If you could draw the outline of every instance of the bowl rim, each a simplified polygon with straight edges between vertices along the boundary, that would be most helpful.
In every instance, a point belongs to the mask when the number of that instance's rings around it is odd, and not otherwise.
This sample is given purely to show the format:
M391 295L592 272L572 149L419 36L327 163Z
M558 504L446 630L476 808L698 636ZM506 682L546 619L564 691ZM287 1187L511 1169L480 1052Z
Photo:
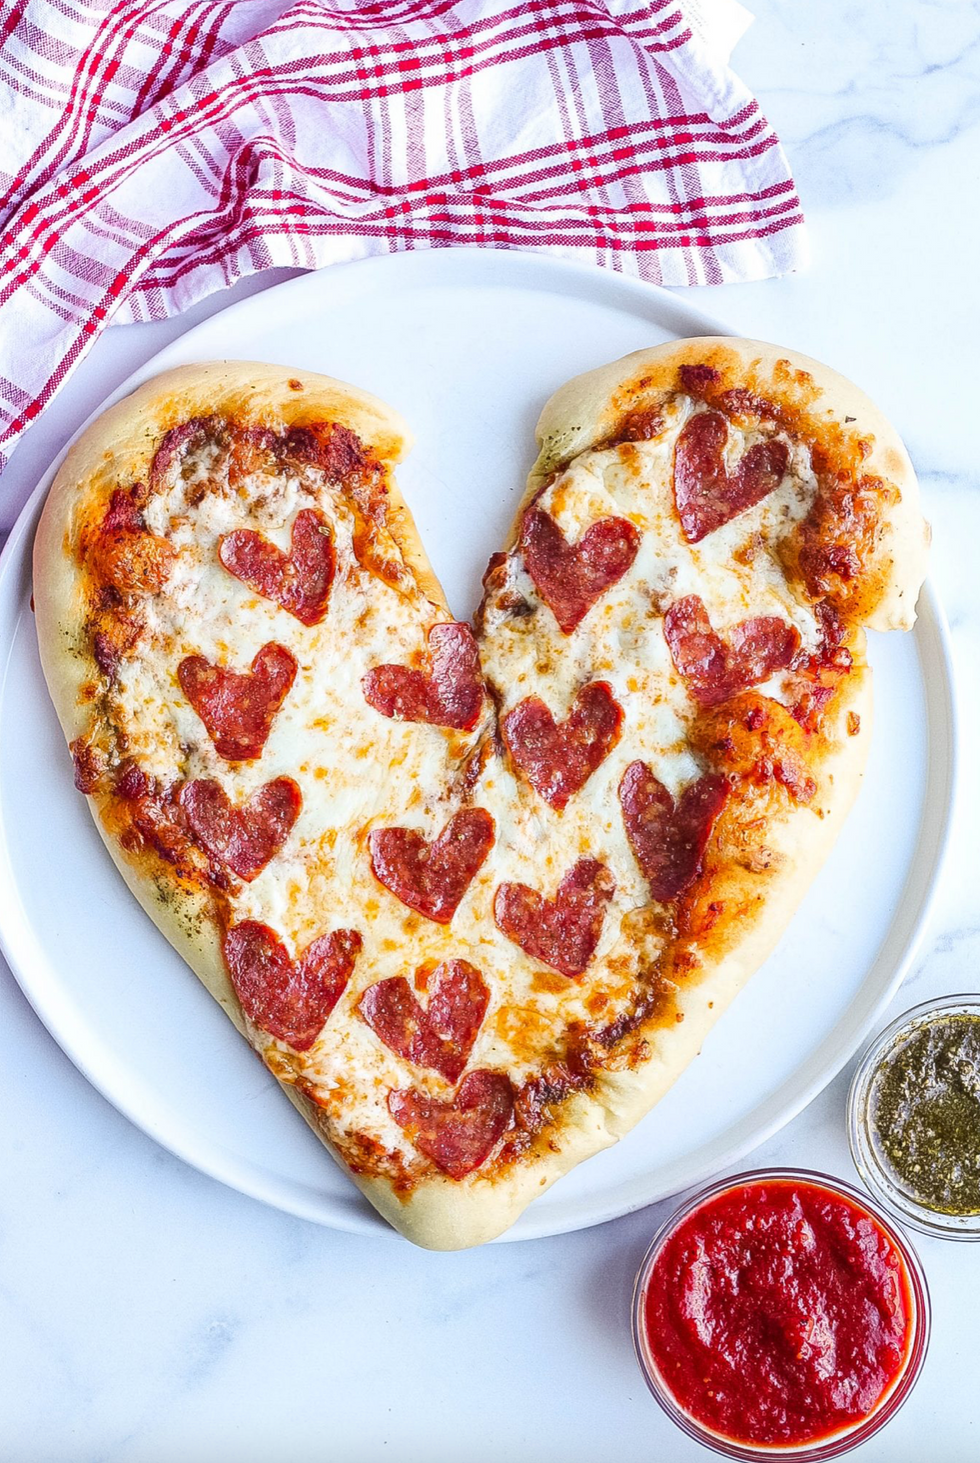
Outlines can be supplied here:
M925 1361L931 1335L931 1303L926 1275L915 1248L893 1218L864 1191L842 1179L818 1170L793 1167L771 1167L743 1171L713 1182L697 1190L666 1218L656 1231L637 1272L631 1300L631 1324L634 1355L649 1390L669 1418L690 1437L718 1455L753 1463L764 1463L768 1460L789 1460L793 1463L819 1463L844 1454L873 1437L902 1407L915 1386ZM912 1333L903 1367L869 1414L851 1425L825 1438L800 1444L752 1444L724 1436L707 1427L680 1406L659 1373L648 1351L643 1315L646 1286L662 1247L679 1226L707 1202L732 1189L766 1182L809 1183L846 1199L875 1219L898 1250L905 1265L913 1305Z
M980 1212L964 1215L945 1214L919 1201L899 1184L881 1161L871 1131L868 1101L875 1077L888 1052L910 1032L941 1015L967 1011L980 1016L980 992L961 992L932 998L910 1007L895 1018L870 1041L862 1053L849 1085L846 1109L847 1133L852 1162L864 1186L893 1218L920 1232L934 1237L963 1241L980 1241Z

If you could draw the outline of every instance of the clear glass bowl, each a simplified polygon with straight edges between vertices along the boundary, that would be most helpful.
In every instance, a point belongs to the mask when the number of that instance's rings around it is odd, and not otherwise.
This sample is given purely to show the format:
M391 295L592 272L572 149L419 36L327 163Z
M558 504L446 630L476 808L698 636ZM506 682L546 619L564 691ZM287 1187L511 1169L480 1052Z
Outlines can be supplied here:
M813 1170L773 1168L749 1171L721 1180L699 1191L665 1222L653 1239L637 1275L632 1299L632 1333L636 1358L651 1393L673 1422L692 1438L716 1454L753 1463L779 1459L800 1463L816 1463L840 1456L870 1439L896 1414L913 1389L923 1366L931 1330L931 1312L928 1288L922 1266L912 1246L883 1210L863 1192L836 1178ZM904 1367L870 1413L847 1428L823 1439L796 1445L752 1444L728 1438L710 1429L681 1408L661 1376L648 1345L644 1320L644 1305L647 1282L665 1243L681 1223L708 1201L729 1190L758 1182L795 1181L823 1188L865 1211L877 1222L899 1252L906 1266L912 1306L911 1335Z
M964 1240L980 1240L980 1214L948 1215L927 1206L906 1188L880 1155L873 1131L870 1106L875 1078L882 1063L910 1034L938 1016L964 1014L980 1017L980 995L958 994L928 1001L909 1009L883 1030L865 1050L850 1086L847 1107L848 1138L853 1162L863 1182L891 1214L915 1229L932 1236Z

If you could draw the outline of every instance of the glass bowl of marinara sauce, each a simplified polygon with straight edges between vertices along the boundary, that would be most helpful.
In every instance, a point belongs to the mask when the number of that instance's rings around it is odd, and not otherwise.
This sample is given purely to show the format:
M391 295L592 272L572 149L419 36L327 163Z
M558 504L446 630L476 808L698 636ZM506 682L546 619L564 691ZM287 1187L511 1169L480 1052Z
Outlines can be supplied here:
M925 1277L914 1249L881 1209L858 1190L828 1175L802 1170L770 1169L736 1175L702 1190L670 1218L655 1237L638 1274L633 1299L633 1337L638 1362L653 1396L682 1431L720 1455L747 1460L787 1458L808 1463L836 1457L869 1439L897 1412L917 1381L926 1353L930 1329L930 1305Z

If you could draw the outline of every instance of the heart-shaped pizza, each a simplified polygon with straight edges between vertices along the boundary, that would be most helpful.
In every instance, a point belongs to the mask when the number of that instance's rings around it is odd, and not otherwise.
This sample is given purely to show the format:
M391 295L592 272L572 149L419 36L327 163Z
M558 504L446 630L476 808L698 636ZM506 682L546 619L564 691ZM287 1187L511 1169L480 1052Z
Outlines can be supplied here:
M856 388L818 364L756 342L704 337L641 352L569 383L543 409L538 456L509 547L491 558L474 627L453 620L392 476L408 435L397 414L372 397L321 376L238 362L186 367L149 382L87 430L56 477L36 538L35 599L43 667L74 757L75 779L124 878L371 1201L405 1236L435 1249L469 1246L497 1235L559 1175L630 1130L698 1051L709 1027L772 948L831 846L861 780L872 701L863 630L911 626L928 540L911 463L895 432Z

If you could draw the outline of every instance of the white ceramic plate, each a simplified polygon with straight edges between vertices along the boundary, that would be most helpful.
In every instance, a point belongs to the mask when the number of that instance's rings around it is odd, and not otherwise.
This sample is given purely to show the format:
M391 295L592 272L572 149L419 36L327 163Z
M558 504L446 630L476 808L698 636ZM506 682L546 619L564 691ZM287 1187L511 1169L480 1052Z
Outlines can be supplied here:
M0 636L6 651L0 704L0 943L29 1000L64 1050L112 1103L169 1149L222 1181L295 1214L350 1231L386 1228L320 1146L200 984L131 898L103 850L82 798L72 790L69 759L40 674L30 604L30 545L49 473L12 532L0 569ZM456 615L472 613L488 555L503 541L533 455L533 425L544 399L569 376L643 346L680 336L724 331L674 295L603 272L515 254L463 250L400 255L310 274L243 301L197 327L157 356L110 399L170 365L224 356L263 360L323 371L374 391L404 413L418 439L399 479ZM796 1114L840 1070L898 986L913 956L940 866L952 798L954 729L949 653L941 612L927 590L915 634L872 637L877 709L868 778L838 845L778 949L707 1040L703 1053L650 1116L617 1146L590 1159L530 1206L507 1237L530 1238L595 1224L682 1190L738 1159Z

